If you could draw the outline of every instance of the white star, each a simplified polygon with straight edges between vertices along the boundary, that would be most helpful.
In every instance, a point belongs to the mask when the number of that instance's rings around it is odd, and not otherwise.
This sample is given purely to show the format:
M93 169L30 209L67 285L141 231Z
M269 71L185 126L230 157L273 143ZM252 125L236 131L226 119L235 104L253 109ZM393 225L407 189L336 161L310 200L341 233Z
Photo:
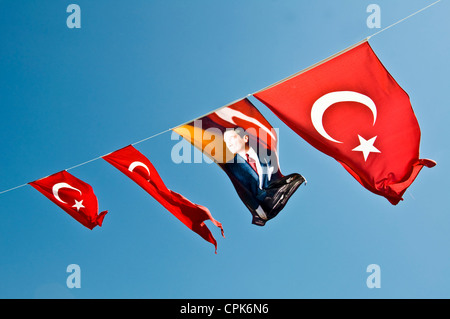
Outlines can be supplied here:
M84 208L86 207L82 205L83 200L79 201L75 200L75 205L71 206L74 207L78 208L77 209L78 212L80 208Z
M374 137L368 140L366 140L362 137L359 134L358 136L360 143L361 144L352 150L353 151L361 151L363 154L365 161L367 161L367 159L370 153L373 152L378 153L382 153L378 149L373 146L375 145L373 145L377 136Z

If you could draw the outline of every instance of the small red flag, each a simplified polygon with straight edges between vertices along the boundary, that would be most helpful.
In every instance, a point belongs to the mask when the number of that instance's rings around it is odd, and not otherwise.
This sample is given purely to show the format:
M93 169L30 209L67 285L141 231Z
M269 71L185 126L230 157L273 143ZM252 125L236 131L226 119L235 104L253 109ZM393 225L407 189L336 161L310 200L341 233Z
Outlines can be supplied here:
M339 161L350 174L369 190L386 198L395 205L401 200L404 193L417 176L423 166L432 167L436 164L433 160L419 159L420 129L407 94L396 82L384 67L371 48L368 42L365 41L315 66L253 95L266 105L286 124L315 148Z
M207 208L193 203L181 195L167 188L149 159L137 150L131 145L104 156L102 158L115 167L139 185L152 196L169 211L189 228L214 245L217 253L217 243L204 221L209 219L216 226L220 228L223 236L224 235L221 223L214 219Z
M92 229L96 226L101 226L107 211L103 211L98 216L98 204L97 199L90 185L77 178L66 171L62 171L30 183L29 184L36 189L87 228Z

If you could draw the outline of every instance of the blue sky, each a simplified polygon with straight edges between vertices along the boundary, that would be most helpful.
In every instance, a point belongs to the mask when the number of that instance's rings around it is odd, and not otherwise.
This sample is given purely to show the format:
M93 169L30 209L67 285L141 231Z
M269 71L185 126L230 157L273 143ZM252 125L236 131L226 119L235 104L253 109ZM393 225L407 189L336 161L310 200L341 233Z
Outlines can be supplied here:
M286 174L298 172L309 180L294 195L280 214L263 228L251 225L251 217L230 182L217 165L204 163L176 164L169 157L176 142L169 131L135 146L150 159L169 188L210 209L214 217L223 224L226 238L222 238L218 228L208 224L218 242L218 255L212 246L179 222L141 188L103 160L97 160L68 171L93 186L101 210L109 210L102 226L89 231L29 185L0 195L0 298L450 298L450 277L448 179L448 150L446 138L450 133L448 99L450 4L443 0L431 8L375 36L369 42L381 61L409 96L422 131L421 157L435 160L439 164L431 169L424 168L397 207L361 187L336 161L319 152L294 133L256 99L251 99L272 125L279 128L280 169ZM81 9L81 29L69 29L66 24L68 2L43 1L33 2L0 1L0 125L1 129L0 192L79 164L193 119L272 84L343 49L380 30L367 28L367 5L377 3L381 9L381 27L386 27L433 2L423 0L375 1L286 1L277 0L204 1L76 1ZM368 289L366 267L375 263L381 268L381 288ZM81 288L66 287L67 265L78 264L81 270Z

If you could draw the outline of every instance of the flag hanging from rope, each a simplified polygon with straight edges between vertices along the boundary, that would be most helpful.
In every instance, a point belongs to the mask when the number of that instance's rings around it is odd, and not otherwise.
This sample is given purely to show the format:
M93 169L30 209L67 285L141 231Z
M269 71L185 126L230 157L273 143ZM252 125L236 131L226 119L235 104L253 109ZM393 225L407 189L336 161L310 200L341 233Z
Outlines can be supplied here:
M280 171L277 144L277 132L249 100L245 98L221 109L172 130L178 134L200 150L223 169L230 179L238 195L252 214L252 223L259 226L264 226L267 221L275 217L285 206L288 200L305 180L302 175L295 173L285 176Z
M104 211L98 214L98 204L97 199L90 185L77 178L66 171L62 171L47 177L28 183L57 205L79 222L86 227L92 230L96 226L101 226L107 211Z
M366 188L374 193L385 197L394 205L398 204L406 190L416 178L423 166L432 167L437 163L427 159L419 159L420 128L410 103L409 97L380 62L367 41L364 41L317 65L254 94L256 98L262 102L293 130L315 148L337 160L357 180Z
M189 228L201 236L201 237L215 246L217 253L217 242L204 222L209 219L214 225L220 228L223 236L224 234L222 224L214 219L209 210L205 207L191 202L186 198L179 194L167 188L163 181L149 159L131 145L104 156L102 158L115 167L139 185L152 196L162 205Z

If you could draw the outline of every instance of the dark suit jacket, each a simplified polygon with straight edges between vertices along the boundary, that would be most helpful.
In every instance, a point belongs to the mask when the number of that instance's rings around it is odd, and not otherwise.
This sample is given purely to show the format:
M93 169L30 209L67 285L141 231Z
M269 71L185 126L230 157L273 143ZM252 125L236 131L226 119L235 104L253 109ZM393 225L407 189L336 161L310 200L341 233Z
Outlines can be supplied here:
M260 163L262 170L262 189L260 186L259 176L246 160L236 153L235 157L232 160L222 165L222 167L231 180L239 196L253 214L255 209L260 205L267 195L265 189L273 182L283 177L278 167L278 162L274 154L269 153L264 156L259 156Z

